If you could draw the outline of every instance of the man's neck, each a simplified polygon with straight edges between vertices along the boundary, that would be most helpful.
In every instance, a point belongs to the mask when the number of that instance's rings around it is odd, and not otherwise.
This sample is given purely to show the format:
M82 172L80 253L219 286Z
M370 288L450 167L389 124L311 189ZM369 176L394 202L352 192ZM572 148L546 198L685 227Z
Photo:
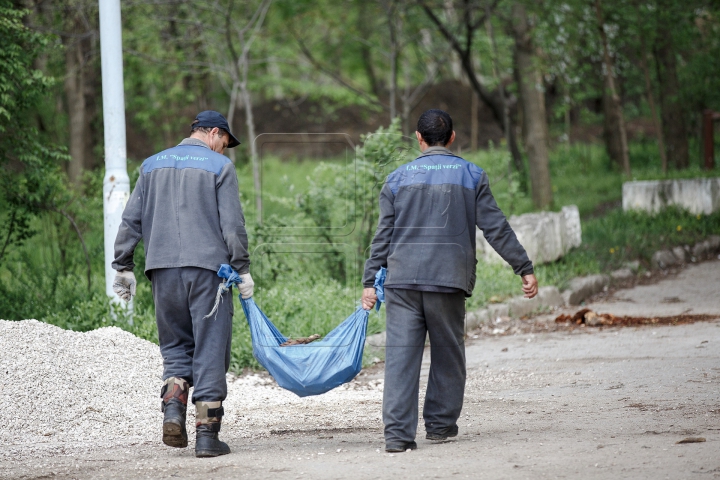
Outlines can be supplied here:
M210 149L210 146L204 141L197 137L191 136L190 137L183 139L179 145L191 145L204 147Z
M452 152L445 146L439 146L435 145L437 146L430 146L423 150L421 156L436 154L439 154L452 155Z

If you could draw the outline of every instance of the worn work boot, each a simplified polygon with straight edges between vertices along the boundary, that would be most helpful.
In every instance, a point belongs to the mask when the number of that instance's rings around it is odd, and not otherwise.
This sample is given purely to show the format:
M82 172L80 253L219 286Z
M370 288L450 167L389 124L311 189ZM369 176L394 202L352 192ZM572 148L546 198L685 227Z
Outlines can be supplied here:
M171 377L166 380L161 390L162 404L160 409L164 412L163 429L163 443L172 447L185 448L188 444L188 437L186 429L186 414L189 388L189 384L186 380L176 377Z
M457 437L459 429L456 423L448 427L442 429L431 431L426 431L426 439L434 441L444 441L451 437Z
M404 442L386 443L385 451L390 453L394 453L405 452L411 450L417 450L417 444L414 440L409 442Z
M208 457L214 457L231 453L230 449L226 443L219 440L218 435L221 425L221 419L224 413L221 401L214 401L210 402L196 401L196 435L195 456L199 458Z

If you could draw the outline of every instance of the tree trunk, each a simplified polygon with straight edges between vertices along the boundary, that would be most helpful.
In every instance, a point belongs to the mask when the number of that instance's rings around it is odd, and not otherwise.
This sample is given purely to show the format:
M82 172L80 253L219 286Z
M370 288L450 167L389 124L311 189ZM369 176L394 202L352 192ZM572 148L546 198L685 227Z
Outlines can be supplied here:
M66 96L69 122L69 152L71 159L68 165L68 176L73 183L79 184L84 170L91 165L91 148L90 141L91 137L89 116L87 111L86 98L86 84L83 69L85 58L85 54L82 41L74 41L70 40L65 46L66 72L64 84L64 91Z
M464 84L466 84L465 75L463 75L463 68L461 53L456 51L457 55L449 54L447 60L450 65L450 70L453 78L459 80ZM450 25L456 24L457 20L457 16L454 5L452 0L443 0L442 4L445 17Z
M467 58L466 72L469 78L470 82L474 87L475 93L479 96L492 108L496 118L501 123L501 127L505 136L511 156L512 162L508 166L508 173L511 173L512 165L519 174L521 189L527 192L526 174L521 152L518 147L515 132L515 127L511 119L509 107L504 86L499 74L497 45L495 40L494 31L491 20L491 11L489 3L485 4L486 23L486 29L491 42L493 56L492 54L493 74L495 79L498 83L498 88L499 102L494 106L488 102L488 98L482 97L482 93L478 87L480 85L475 76L470 55ZM500 111L498 116L498 107Z
M380 93L380 88L374 68L371 49L370 45L364 41L359 42L360 51L360 55L365 72L371 91L375 97L379 97ZM370 27L372 26L366 14L367 4L365 0L358 1L358 9L357 28L362 40L366 40L370 37L372 32Z
M242 60L242 80L240 84L240 90L242 95L246 116L246 123L248 135L247 141L250 147L251 163L252 165L255 196L256 216L258 225L262 223L262 193L261 188L259 160L255 143L255 130L251 96L247 84L249 65L249 60L247 51L244 52Z
M603 50L604 80L604 92L603 101L605 136L606 146L609 156L620 165L625 175L630 176L630 169L626 128L620 99L615 84L613 63L610 53L607 38L605 31L600 0L595 0L595 8L601 42Z
M423 9L431 20L438 28L442 34L446 38L460 58L462 67L466 74L467 79L480 98L492 111L494 116L506 135L509 150L515 167L519 173L521 181L521 188L525 191L525 171L522 156L518 147L514 128L511 121L507 104L504 94L503 86L499 84L500 94L497 98L491 93L485 85L481 83L476 74L473 67L470 47L463 48L455 36L440 20L426 4L420 2ZM466 45L472 45L472 35L479 24L468 25L465 32L467 36ZM446 1L445 6L452 5L450 1ZM485 12L490 10L488 5ZM486 13L486 19L490 14ZM446 11L454 12L446 9Z
M233 61L233 82L239 80L239 88L246 115L246 123L248 135L247 142L249 143L255 195L256 217L258 225L262 223L262 196L260 178L259 161L255 141L255 129L251 95L248 88L248 76L250 67L249 60L250 49L263 23L272 0L263 0L251 22L237 32L241 52L239 56L233 45L231 34L231 15L235 2L230 2L226 18L225 33L228 49Z
M523 112L522 121L525 144L528 156L532 198L534 205L538 208L546 208L552 204L552 190L549 166L548 132L544 93L542 89L542 79L536 67L536 59L526 12L523 5L516 3L513 7L513 29L515 40L515 53L514 57L521 103Z
M667 157L662 126L659 118L657 112L649 69L647 61L648 54L644 35L641 34L641 55L640 64L644 77L647 101L650 107L653 122L657 135L659 147L659 152L661 160L661 168L663 173L667 173Z
M411 111L411 98L410 85L411 81L410 72L410 67L408 59L404 56L402 63L404 79L404 91L401 97L402 102L401 109L401 133L404 135L411 136L411 132L409 130L409 118Z
M479 125L478 116L479 102L477 94L474 90L471 93L471 150L475 152L478 148Z
M678 169L686 169L689 165L689 150L687 134L685 127L684 114L680 97L680 90L677 76L675 52L673 46L671 19L667 12L660 12L661 19L658 23L658 29L654 52L658 76L663 136L666 141L666 149L667 161Z
M235 130L233 125L236 107L237 107L237 99L239 87L239 83L237 79L233 79L233 81L230 98L228 109L227 121L231 131ZM234 164L237 161L235 148L229 149L228 150L229 157Z
M386 7L390 41L390 67L389 98L390 122L397 116L397 103L398 81L397 77L398 71L399 44L398 39L398 33L399 27L397 18L397 7L392 1Z

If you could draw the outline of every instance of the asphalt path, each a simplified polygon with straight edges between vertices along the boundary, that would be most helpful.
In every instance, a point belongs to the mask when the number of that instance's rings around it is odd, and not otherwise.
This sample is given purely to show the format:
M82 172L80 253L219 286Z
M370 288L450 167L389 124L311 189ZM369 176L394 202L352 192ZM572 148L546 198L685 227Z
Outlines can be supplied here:
M467 343L468 377L464 410L459 421L460 433L455 440L441 443L426 441L421 424L418 434L419 450L396 454L385 454L381 426L375 421L364 427L322 426L311 425L286 432L261 432L257 437L231 440L232 454L214 459L195 459L191 449L170 449L158 443L61 455L0 460L0 477L7 478L454 478L520 479L555 478L720 479L720 319L683 325L597 328L579 328L569 331L470 338ZM691 314L720 315L720 260L691 266L658 282L616 292L587 306L599 312L640 316ZM381 369L361 378L359 382L382 375ZM688 439L703 440L690 443L677 443Z

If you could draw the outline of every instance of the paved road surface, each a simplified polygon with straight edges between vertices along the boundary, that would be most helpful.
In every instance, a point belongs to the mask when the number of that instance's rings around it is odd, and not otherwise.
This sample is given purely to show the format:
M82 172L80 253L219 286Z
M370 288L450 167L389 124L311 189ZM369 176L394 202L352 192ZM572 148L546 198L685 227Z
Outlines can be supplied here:
M417 451L391 455L384 453L382 433L377 424L349 431L341 428L317 431L310 424L306 430L230 442L233 454L215 459L194 459L191 449L177 450L155 445L143 445L65 456L0 460L0 478L468 478L513 479L561 478L720 479L720 320L677 326L596 329L582 328L569 332L479 338L468 342L468 385L458 439L440 444L426 441L421 427ZM654 284L617 292L613 298L589 306L597 311L625 315L675 315L692 308L691 313L720 314L720 260L689 267L676 276ZM704 437L705 443L676 444L686 437Z

